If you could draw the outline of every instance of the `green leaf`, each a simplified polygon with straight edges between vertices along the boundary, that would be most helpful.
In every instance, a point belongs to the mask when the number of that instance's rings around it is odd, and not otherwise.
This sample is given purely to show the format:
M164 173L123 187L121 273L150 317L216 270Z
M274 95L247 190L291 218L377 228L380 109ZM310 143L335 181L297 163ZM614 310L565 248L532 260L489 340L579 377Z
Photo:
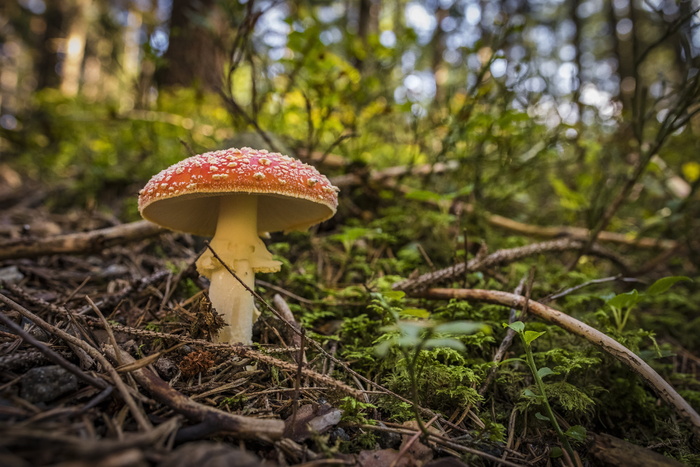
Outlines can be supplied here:
M565 435L579 442L584 442L586 438L587 431L584 427L579 425L571 426L571 427L565 431Z
M443 195L433 192L425 190L415 190L410 192L405 195L406 199L414 200L419 201L433 202L437 202L441 201L444 197Z
M543 367L539 369L538 368L537 374L540 378L541 379L551 374L556 374L548 367Z
M523 337L525 341L526 345L530 345L533 341L545 334L545 332L527 331L523 332Z
M374 350L375 354L381 358L385 358L388 353L393 343L392 341L384 341L375 346Z
M619 309L624 309L633 306L638 303L639 299L639 294L636 289L630 292L619 294L613 297L607 301L607 304L612 307Z
M461 320L463 321L456 321L439 324L433 328L434 332L439 333L443 333L459 335L468 335L485 329L486 327L484 324L475 322Z
M460 352L466 351L466 346L461 342L455 339L443 338L437 338L435 339L429 339L424 342L423 347L427 349L431 349L441 347L446 347L451 348Z
M538 411L535 415L535 416L538 420L549 421L550 421L550 418L544 415L539 412Z
M531 398L536 398L539 396L533 392L533 391L529 389L525 389L522 394L523 394L524 397Z
M657 295L661 294L665 292L678 282L683 281L691 281L690 277L682 276L670 276L659 279L655 282L647 289L646 293L650 295Z
M549 454L550 456L550 458L558 458L563 456L563 451L560 447L556 446L552 447Z
M386 298L392 300L399 300L405 297L406 293L402 291L386 291L381 294Z
M506 326L509 328L518 333L522 333L523 332L525 327L524 323L520 321L516 321Z
M402 316L403 315L412 316L414 317L421 318L429 318L430 316L430 312L425 309L415 308L406 308L401 311Z

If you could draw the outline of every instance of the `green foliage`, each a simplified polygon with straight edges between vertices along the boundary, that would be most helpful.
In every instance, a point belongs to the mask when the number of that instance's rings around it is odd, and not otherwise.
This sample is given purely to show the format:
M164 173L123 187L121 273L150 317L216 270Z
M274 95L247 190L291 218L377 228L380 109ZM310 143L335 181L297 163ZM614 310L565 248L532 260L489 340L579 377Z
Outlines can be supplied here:
M343 421L348 423L367 424L372 424L377 423L368 417L366 412L372 409L376 409L376 406L373 404L359 401L351 396L348 396L341 399L339 402L338 408L343 411L342 418Z
M689 281L690 278L683 276L673 276L659 279L647 289L646 293L640 293L635 289L629 292L613 296L606 301L606 304L610 309L617 331L622 332L626 325L631 312L636 305L647 298L652 298L660 295L666 292L676 283L682 281Z
M569 441L570 436L578 441L585 437L585 430L582 426L571 432L564 432L561 428L550 405L549 399L554 393L561 404L570 409L579 409L585 402L574 386L564 383L557 386L544 384L543 379L550 375L555 374L549 367L536 367L531 346L532 342L544 335L544 332L540 332L525 330L525 325L519 320L506 326L518 334L525 350L526 362L534 378L537 393L527 388L523 392L523 396L537 405L542 405L546 411L544 415L539 412L535 412L535 417L540 420L549 422L556 432L563 447L567 452L570 459L574 459L575 455Z

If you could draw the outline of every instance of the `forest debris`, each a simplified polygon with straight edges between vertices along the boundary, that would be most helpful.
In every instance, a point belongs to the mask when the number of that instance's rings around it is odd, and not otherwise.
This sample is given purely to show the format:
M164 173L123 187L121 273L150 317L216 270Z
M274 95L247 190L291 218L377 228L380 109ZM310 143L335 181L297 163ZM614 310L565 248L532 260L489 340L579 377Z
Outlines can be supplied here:
M296 320L289 306L281 295L275 294L273 298L273 303L276 309L279 313L290 326L282 326L280 330L282 334L293 347L302 347L301 325Z
M68 343L80 348L86 352L89 356L97 360L100 364L108 373L113 382L130 411L142 429L147 432L152 430L153 426L135 401L126 385L121 379L117 371L102 354L88 343L72 335L57 327L50 324L17 303L0 293L0 300L8 306L18 312L25 317L44 330L55 335ZM89 376L83 372L77 375L85 379Z
M219 432L233 433L242 438L273 440L279 439L282 435L284 430L284 422L280 420L267 420L235 415L203 404L199 404L173 388L164 381L154 372L147 368L140 368L131 373L135 380L156 400L183 415L189 420L200 424L202 429L209 434ZM114 360L118 358L126 364L136 362L132 356L120 348L104 345L105 352Z
M382 449L380 450L366 450L359 453L357 458L357 462L360 467L385 467L393 464L396 467L419 467L420 464L415 463L412 459L407 456L399 457L398 451L394 449Z
M97 459L73 460L53 465L53 467L147 467L150 465L147 461L144 452L140 449L136 448L132 448L126 450L109 454L96 460Z
M214 364L214 354L205 350L195 350L184 357L179 364L179 368L184 377L191 377L201 373L203 373L210 369Z
M590 434L593 438L593 443L590 449L590 454L605 466L645 467L683 467L682 463L646 448L635 445L626 441L607 434Z
M62 254L98 252L108 247L158 235L166 230L148 221L139 221L91 231L52 236L40 239L34 238L20 238L0 243L0 260L16 258L28 258L51 254Z
M486 256L478 256L466 262L459 263L443 269L426 273L417 277L404 280L393 284L393 289L409 292L414 292L428 287L433 284L463 277L468 272L472 272L505 263L513 262L529 256L545 253L567 251L580 249L585 243L581 240L565 238L556 240L536 243L520 247L499 250ZM594 244L589 253L609 259L626 272L629 268L621 257L613 252Z
M590 326L566 314L531 299L518 295L501 291L474 289L455 289L434 288L413 294L420 297L445 300L454 299L477 301L523 309L527 302L527 312L558 326L572 333L589 341L627 366L645 380L649 385L665 402L674 407L679 416L690 424L696 437L700 438L700 416L687 401L680 396L676 390L642 359L633 352L612 338Z
M47 359L64 368L89 384L101 389L105 389L111 386L104 380L93 376L83 371L78 367L65 359L64 357L30 334L3 313L0 313L0 320L4 325L31 345L38 349ZM23 311L29 312L18 304L6 297L0 293L0 302L4 303L26 317L29 317Z
M49 402L63 395L78 389L78 378L72 373L57 365L50 365L48 366L38 367L32 368L25 373L21 381L20 390L20 397L32 403L41 402Z
M310 438L313 434L326 432L329 428L338 424L342 415L342 410L326 404L314 405L316 404L307 404L299 407L294 415L290 416L286 421L285 436L290 438L297 442L300 442Z
M0 282L13 283L17 283L21 281L24 277L24 276L19 270L17 266L11 264L11 266L0 268Z
M525 235L537 237L548 238L567 237L580 240L590 238L591 231L585 228L566 226L539 226L520 222L495 214L485 213L487 222L492 225L513 232ZM647 249L674 249L678 247L678 241L667 239L659 239L648 237L636 237L633 235L622 233L605 231L601 231L596 239L599 241L627 245ZM474 208L469 206L467 210L470 211Z
M262 462L262 460L250 452L239 449L222 443L205 441L199 441L197 442L191 442L180 446L167 455L158 465L158 467L190 467L195 466L218 467L256 467L260 466L271 467L278 464L268 461Z

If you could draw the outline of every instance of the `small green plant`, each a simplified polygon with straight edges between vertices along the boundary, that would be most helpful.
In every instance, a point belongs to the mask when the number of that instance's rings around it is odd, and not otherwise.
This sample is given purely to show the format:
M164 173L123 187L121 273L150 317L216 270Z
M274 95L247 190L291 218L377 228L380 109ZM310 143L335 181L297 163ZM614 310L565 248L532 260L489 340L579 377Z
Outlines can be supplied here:
M350 396L340 399L339 407L343 412L342 421L350 423L361 424L376 424L375 421L367 417L366 411L376 409L376 405L360 401Z
M520 321L515 321L507 326L518 334L525 350L525 362L532 374L537 388L538 394L529 389L525 389L523 395L538 402L544 407L546 414L538 412L534 415L537 419L550 422L556 433L562 445L572 462L576 462L577 458L571 445L568 439L573 439L577 441L584 441L586 436L586 431L584 427L580 426L572 426L564 432L557 421L548 399L545 390L544 378L555 373L548 367L537 368L534 358L531 343L546 333L541 332L525 330L525 324ZM510 359L509 361L517 360L524 361L521 359ZM558 454L554 450L552 454Z
M459 339L444 336L460 336L472 334L479 331L489 331L485 324L468 321L457 321L442 323L436 323L425 319L415 320L405 320L399 319L399 314L392 311L395 319L395 324L382 328L386 332L393 336L375 346L375 352L381 357L385 357L391 348L398 349L405 359L413 404L412 408L417 423L421 431L427 435L427 429L422 420L419 407L418 378L423 369L419 359L423 351L439 348L447 348L462 352L466 352L466 347ZM430 314L426 310L410 308L405 310L401 314L407 316L418 316L425 317Z
M639 292L635 289L629 292L616 295L606 301L606 305L610 310L617 331L622 333L627 323L631 312L637 304L646 299L663 294L675 284L680 281L688 281L692 279L684 276L670 276L659 279L655 282L644 292Z

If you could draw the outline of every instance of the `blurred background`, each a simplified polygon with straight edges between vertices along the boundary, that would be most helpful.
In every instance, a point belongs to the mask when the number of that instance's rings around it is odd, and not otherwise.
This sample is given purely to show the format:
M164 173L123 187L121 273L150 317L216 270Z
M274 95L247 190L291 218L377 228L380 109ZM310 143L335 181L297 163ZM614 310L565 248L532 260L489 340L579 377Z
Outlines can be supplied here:
M449 161L457 166L452 177L415 195L452 199L458 195L496 212L533 223L562 223L640 233L679 236L695 225L697 190L700 173L696 119L700 89L697 64L700 47L698 1L652 0L508 0L498 1L452 0L239 1L223 0L8 0L0 6L0 148L6 183L33 181L60 188L66 201L88 207L108 202L122 219L135 218L133 197L150 175L191 154L230 146L250 146L282 151L327 167L330 174Z

